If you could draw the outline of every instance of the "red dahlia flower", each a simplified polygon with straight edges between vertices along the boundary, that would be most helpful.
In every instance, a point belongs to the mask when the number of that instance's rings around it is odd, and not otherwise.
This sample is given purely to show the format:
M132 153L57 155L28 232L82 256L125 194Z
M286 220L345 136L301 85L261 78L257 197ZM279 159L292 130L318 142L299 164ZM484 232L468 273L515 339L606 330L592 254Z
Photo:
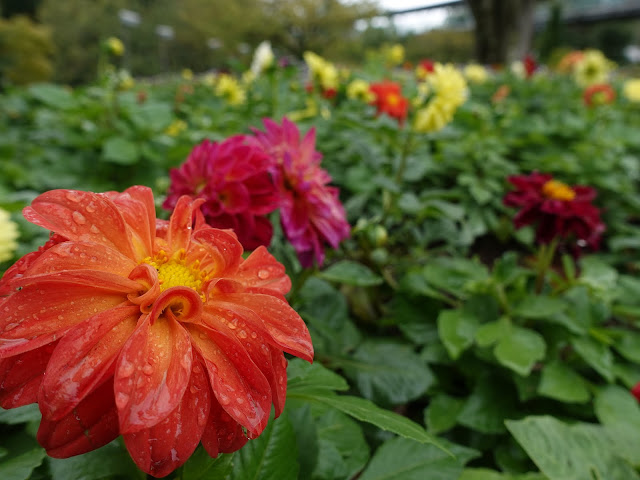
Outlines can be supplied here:
M631 390L632 395L635 397L638 402L640 402L640 382L637 382Z
M546 244L550 243L554 238L574 236L578 242L578 246L588 246L593 249L598 249L600 239L605 227L600 218L599 210L591 203L597 194L593 188L579 185L572 187L553 179L551 175L534 172L530 175L512 176L507 180L515 186L516 190L508 193L504 198L504 204L513 207L522 207L515 217L513 222L517 228L536 223L536 239L539 243Z
M590 107L598 105L610 104L616 99L616 94L613 88L608 84L595 84L584 89L583 98L585 104Z
M524 71L525 69L525 74L527 78L531 77L535 72L537 68L537 64L533 56L529 54L527 55L526 55L523 61Z
M269 119L264 119L265 132L254 130L255 140L275 161L274 174L281 192L281 221L284 233L295 249L301 264L305 267L313 266L314 260L319 266L323 263L325 255L323 247L325 243L336 249L342 240L349 236L350 229L344 209L339 199L338 188L327 186L331 179L330 175L319 166L322 155L315 150L315 130L311 129L301 141L299 130L294 123L284 118L281 126Z
M382 82L374 83L370 84L370 91L374 93L376 97L373 103L377 109L377 114L385 113L390 116L397 119L401 125L406 118L408 113L409 101L402 96L400 84L389 81Z
M156 220L153 195L148 188L137 186L120 193L101 194L58 189L40 195L23 211L27 220L58 233L41 251L26 256L0 280L5 296L0 303L0 406L9 409L37 401L43 416L36 437L52 457L63 458L91 451L122 435L133 460L144 472L163 477L185 462L201 440L209 455L235 451L264 431L273 403L277 417L283 410L286 392L286 361L283 350L312 362L313 350L305 324L283 297L291 285L283 267L261 246L243 261L241 245L231 232L208 227L198 207L205 201L180 197L169 222Z
M272 235L272 225L265 215L276 209L279 204L279 193L268 171L272 163L271 159L261 150L246 143L246 137L238 135L219 143L206 140L194 148L185 162L179 168L170 170L171 184L163 207L170 210L174 208L182 195L204 199L201 209L208 224L214 227L233 229L243 247L248 250L252 250L261 245L269 246Z

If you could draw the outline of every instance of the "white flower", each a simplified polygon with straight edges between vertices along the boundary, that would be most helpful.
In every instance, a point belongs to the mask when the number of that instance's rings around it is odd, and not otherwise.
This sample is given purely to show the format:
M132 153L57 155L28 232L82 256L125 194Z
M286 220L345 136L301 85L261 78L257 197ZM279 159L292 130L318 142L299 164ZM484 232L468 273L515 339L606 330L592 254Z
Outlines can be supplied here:
M252 73L257 76L268 68L273 64L275 58L269 41L262 41L258 46L255 51L252 63L250 68Z

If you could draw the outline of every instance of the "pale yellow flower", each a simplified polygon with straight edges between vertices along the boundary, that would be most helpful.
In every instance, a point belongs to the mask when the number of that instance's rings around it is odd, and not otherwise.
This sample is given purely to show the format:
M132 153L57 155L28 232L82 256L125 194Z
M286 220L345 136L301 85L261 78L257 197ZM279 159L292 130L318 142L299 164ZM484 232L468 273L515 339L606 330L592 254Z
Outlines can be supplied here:
M250 70L256 77L273 65L275 60L275 56L272 50L270 41L262 41L258 46L255 51Z
M481 84L485 82L488 78L488 73L485 67L479 64L468 64L464 69L464 75L469 82L477 84Z
M306 105L305 109L293 111L286 114L286 117L290 119L291 121L296 122L317 116L319 112L318 106L315 100L311 97L307 97L306 102L305 100Z
M178 119L176 119L167 127L164 133L172 137L176 137L182 132L187 129L187 125L185 121Z
M323 90L337 89L339 85L339 73L336 67L332 63L325 60L325 59L311 51L307 51L303 55L311 74L312 80L317 81Z
M634 79L630 79L625 82L623 86L623 93L626 98L632 102L640 102L640 78L636 78Z
M581 60L576 63L574 67L574 77L578 85L585 87L590 85L607 82L609 74L613 67L613 63L608 60L600 50L586 50Z
M235 78L228 74L221 74L218 78L215 93L217 96L222 97L231 105L238 105L243 104L246 100L246 92Z
M194 75L192 70L188 68L184 68L181 72L181 78L187 81L191 81L193 79Z
M118 89L125 91L132 89L135 85L135 80L128 71L123 69L118 72L117 75L118 85Z
M349 83L346 89L346 94L348 98L360 100L367 103L373 102L375 99L375 94L370 91L369 83L364 80L360 79L355 79Z
M106 40L107 51L112 54L116 56L122 56L125 49L124 45L121 40L116 37L111 37Z
M404 61L405 55L405 51L404 47L400 44L394 44L386 49L385 54L386 62L392 65L400 65Z
M215 74L211 73L206 73L202 78L202 84L203 84L207 86L212 87L214 86L216 82L216 78Z
M465 80L462 74L453 65L436 63L434 67L434 72L427 77L427 82L430 88L433 92L432 96L427 105L416 112L413 125L414 130L423 133L437 131L441 129L451 121L458 107L464 103L467 97L468 88Z
M18 245L16 241L19 236L17 224L10 219L10 214L6 211L0 208L0 262L1 262L11 259Z

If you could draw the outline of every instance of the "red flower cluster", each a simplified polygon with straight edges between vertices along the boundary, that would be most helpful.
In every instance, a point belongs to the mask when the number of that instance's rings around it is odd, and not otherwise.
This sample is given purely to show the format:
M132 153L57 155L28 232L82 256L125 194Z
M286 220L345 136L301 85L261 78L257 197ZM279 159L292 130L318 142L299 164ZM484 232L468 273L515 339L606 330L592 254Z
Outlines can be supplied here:
M286 360L282 351L313 361L313 348L305 323L283 298L291 284L282 266L262 247L243 260L241 246L232 232L206 226L199 208L205 200L180 197L169 221L156 220L153 192L137 185L121 193L100 194L58 189L40 195L24 211L26 220L58 233L41 249L24 257L0 279L0 311L0 405L7 409L37 402L43 415L36 438L52 457L64 458L97 449L121 435L135 463L147 473L161 478L184 463L200 442L211 456L234 451L265 430L273 404L276 417L283 411L286 395Z
M376 106L377 110L377 114L385 113L390 116L397 119L401 126L408 115L409 100L402 96L401 87L398 83L389 81L382 82L374 83L370 84L370 90L376 97L372 104Z
M517 189L506 194L504 198L504 204L513 207L522 207L513 220L517 229L527 225L536 224L536 242L547 244L556 238L563 238L574 237L577 241L577 246L598 249L600 239L605 227L600 218L599 209L591 204L597 193L593 188L579 185L572 187L554 179L551 175L534 172L530 175L512 176L507 179Z
M206 140L194 148L184 163L179 168L170 170L171 182L167 197L163 205L164 209L173 210L182 195L205 199L200 209L209 225L218 228L229 228L233 229L243 247L251 251L261 245L270 245L273 229L266 215L276 209L280 202L280 195L269 172L273 162L271 158L259 148L248 145L246 137L238 135L219 143Z
M537 68L537 64L533 56L529 54L527 55L526 55L523 61L524 71L525 69L525 74L527 78L531 77L536 70Z
M350 227L346 220L346 214L339 200L337 188L328 186L332 178L320 166L321 154L315 150L315 132L311 129L302 140L295 124L285 118L281 126L271 120L264 120L266 132L255 131L255 136L236 136L217 144L205 141L194 149L181 167L170 171L171 183L163 208L173 209L182 195L204 200L201 209L208 224L220 228L232 228L245 249L252 249L270 243L273 229L266 215L278 208L284 233L295 249L302 265L306 267L313 265L314 261L321 265L324 260L324 244L337 248L340 242L349 235Z
M435 67L435 63L428 59L421 60L416 68L416 75L419 80L424 80L429 74L434 72Z
M608 84L595 84L585 88L583 95L584 104L590 107L598 105L611 104L615 100L616 96L615 90Z

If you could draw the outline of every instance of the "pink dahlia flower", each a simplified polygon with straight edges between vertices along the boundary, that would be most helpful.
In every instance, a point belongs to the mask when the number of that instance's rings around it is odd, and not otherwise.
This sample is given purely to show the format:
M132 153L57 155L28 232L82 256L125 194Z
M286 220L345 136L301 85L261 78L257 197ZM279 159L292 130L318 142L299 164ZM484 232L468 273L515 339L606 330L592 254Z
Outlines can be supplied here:
M164 209L173 210L182 195L187 195L193 199L202 197L205 201L201 208L208 224L217 228L232 228L245 249L252 250L261 245L269 245L272 235L272 225L265 215L278 208L280 198L279 193L269 171L272 164L272 159L260 149L247 143L247 137L238 135L219 143L205 140L194 148L185 162L179 167L170 171L171 182L167 198L163 204Z
M300 132L294 123L284 118L281 125L269 119L263 120L265 132L254 129L256 142L274 159L273 173L281 193L281 221L284 233L295 249L301 264L305 267L313 266L314 260L320 266L325 259L324 245L327 244L336 249L341 241L349 236L350 226L347 221L345 211L339 199L338 188L327 185L331 180L330 175L320 167L321 154L315 150L315 130L311 129L301 140Z

